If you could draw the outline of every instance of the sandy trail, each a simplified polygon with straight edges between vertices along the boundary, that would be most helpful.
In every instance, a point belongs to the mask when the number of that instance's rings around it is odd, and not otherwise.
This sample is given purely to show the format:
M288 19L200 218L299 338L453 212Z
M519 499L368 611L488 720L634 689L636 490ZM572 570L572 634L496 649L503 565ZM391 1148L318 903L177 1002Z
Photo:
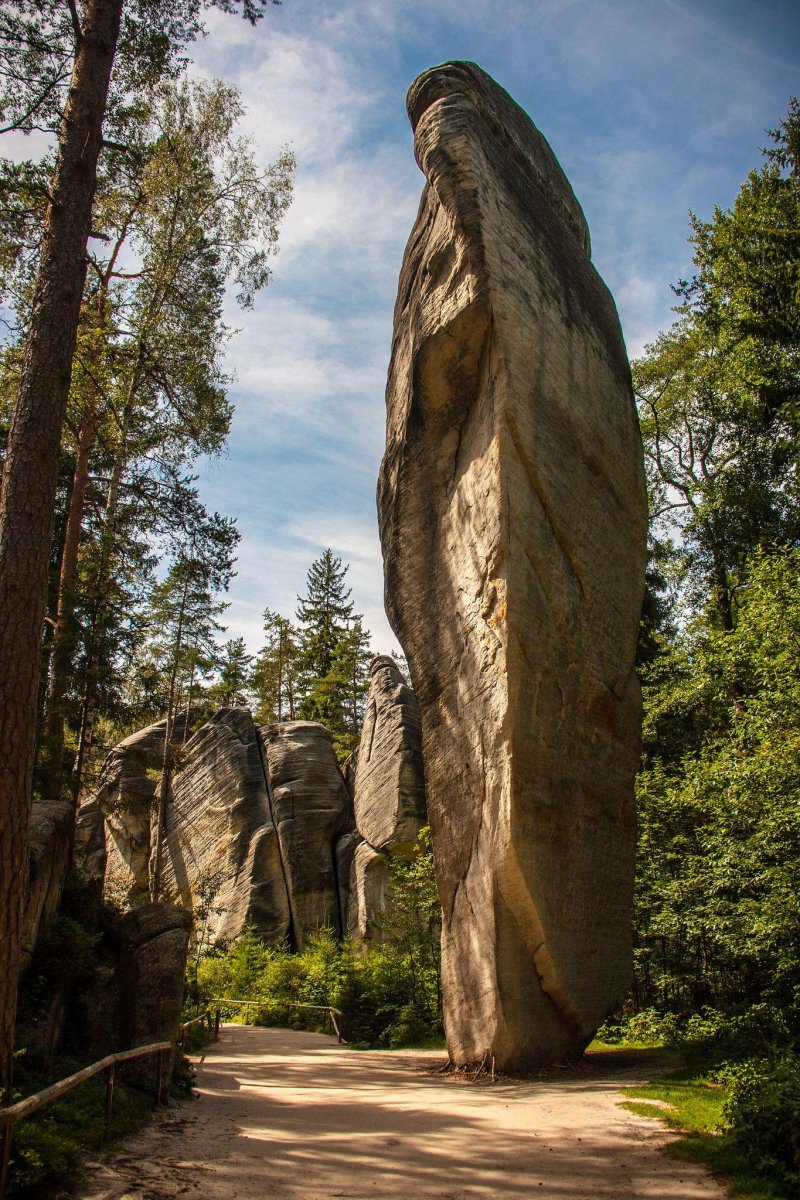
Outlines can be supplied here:
M702 1169L670 1159L661 1152L670 1135L656 1122L619 1108L619 1087L635 1078L635 1070L623 1077L597 1065L555 1081L474 1085L431 1074L444 1055L353 1051L322 1035L227 1025L218 1044L206 1048L197 1059L199 1099L184 1102L132 1138L102 1163L91 1164L79 1196L84 1200L354 1200L465 1199L475 1197L539 1198L558 1200L721 1200L727 1193Z

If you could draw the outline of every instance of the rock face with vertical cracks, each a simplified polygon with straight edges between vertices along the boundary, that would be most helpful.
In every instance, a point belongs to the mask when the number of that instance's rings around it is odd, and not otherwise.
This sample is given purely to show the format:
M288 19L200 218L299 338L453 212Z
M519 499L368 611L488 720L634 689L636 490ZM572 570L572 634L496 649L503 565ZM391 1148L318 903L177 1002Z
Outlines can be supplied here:
M387 444L378 491L387 611L406 654L422 714L427 797L443 914L443 986L448 1047L458 1064L493 1055L499 1069L522 1069L579 1053L628 982L635 825L633 786L640 736L640 698L634 663L645 563L646 507L642 455L626 353L613 300L591 263L586 221L556 158L529 118L493 80L472 63L448 63L421 74L407 97L417 160L427 180L400 274L387 393Z
M357 759L354 786L355 823L360 834L373 849L403 856L410 854L426 818L425 795L419 704L392 657L380 656L373 660L370 671L371 677Z
M163 896L187 909L202 910L204 898L213 894L206 932L212 940L234 938L246 924L254 927L269 941L277 944L290 935L290 909L278 836L272 817L258 734L250 711L242 707L217 710L183 748L183 765L174 774L167 816L163 877Z
M104 764L94 802L105 823L104 893L106 898L122 909L149 903L149 869L151 838L151 826L163 757L166 720L161 720L129 736L112 749ZM191 721L180 718L175 725L174 742L182 744L191 733ZM78 845L86 822L79 817Z
M263 727L260 732L264 747L273 816L281 848L288 889L295 948L301 951L309 934L324 926L340 933L342 926L339 881L337 877L336 853L338 838L352 827L352 803L334 752L330 735L323 725L307 721L296 721Z

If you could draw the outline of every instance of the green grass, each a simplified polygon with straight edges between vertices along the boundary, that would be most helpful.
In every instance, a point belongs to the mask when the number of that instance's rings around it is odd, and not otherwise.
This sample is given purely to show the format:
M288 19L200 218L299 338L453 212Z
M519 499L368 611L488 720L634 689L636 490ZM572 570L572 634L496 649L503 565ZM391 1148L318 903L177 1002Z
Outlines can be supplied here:
M669 1147L670 1153L705 1166L722 1176L732 1195L743 1200L790 1200L787 1194L755 1175L743 1157L720 1128L725 1091L705 1074L688 1067L642 1086L622 1089L627 1099L622 1106L635 1113L660 1120L682 1134ZM663 1109L662 1104L671 1106Z

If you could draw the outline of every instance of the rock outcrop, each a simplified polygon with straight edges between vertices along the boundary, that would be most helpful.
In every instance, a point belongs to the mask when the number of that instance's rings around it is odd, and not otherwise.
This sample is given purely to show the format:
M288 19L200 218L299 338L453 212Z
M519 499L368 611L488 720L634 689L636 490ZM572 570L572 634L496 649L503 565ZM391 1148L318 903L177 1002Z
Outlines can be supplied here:
M181 768L174 773L167 819L162 885L164 897L192 911L208 906L207 935L210 941L233 939L245 925L253 925L268 941L277 944L290 935L291 919L281 848L273 819L258 734L250 711L242 707L218 710L183 747Z
M420 715L417 699L392 658L380 656L371 663L371 678L356 766L354 785L355 824L360 834L375 850L406 856L412 852L420 829L426 820L425 794Z
M302 949L309 933L324 926L341 931L342 921L336 865L336 843L352 823L350 798L335 756L330 735L323 725L305 720L267 726L261 729L273 817L279 838L291 911L294 948Z
M389 859L387 855L376 850L363 840L355 846L351 864L346 915L346 931L350 936L367 941L381 939L381 918L386 909L389 880Z
M417 160L427 180L401 270L387 396L387 444L378 488L388 615L406 654L422 714L428 807L443 911L443 987L448 1048L457 1064L494 1056L498 1069L521 1069L579 1053L626 984L631 968L630 922L635 830L633 786L639 748L640 700L634 658L643 587L647 513L641 448L626 353L613 300L589 259L589 234L580 207L553 153L530 119L491 78L471 63L448 63L421 74L407 97Z
M27 970L34 949L39 938L48 927L57 911L69 867L71 834L74 810L71 800L46 801L35 797L32 807L29 828L29 863L28 884L21 933L21 971Z
M191 923L191 913L172 905L147 903L118 917L111 932L116 948L114 964L96 973L87 1006L88 1033L94 1057L152 1042L174 1040L178 1033L184 998L184 984ZM153 1086L156 1074L156 1057L147 1057L125 1065L125 1074L150 1090ZM163 1078L165 1096L168 1090L172 1059L170 1055L169 1070Z
M340 933L344 928L351 863L357 839L353 829L353 804L324 726L311 722L288 722L258 730L248 709L220 709L184 743L171 782L162 864L160 898L195 913L208 943L235 938L245 925L252 926L268 943L303 948L309 934L326 925ZM103 897L119 909L136 909L148 903L155 840L156 798L163 753L164 721L123 740L108 756L97 793L81 806L76 837L77 865L85 885L101 884Z
M389 861L391 857L407 857L413 852L420 829L427 822L420 714L416 698L393 658L379 655L371 664L371 677L359 747L345 764L352 781L355 822L358 842L351 851L344 925L351 936L369 941L381 938L381 919L387 905L389 885Z
M104 764L93 810L95 818L101 812L105 826L104 897L120 908L129 908L150 902L149 886L151 843L151 824L154 819L156 793L163 760L166 721L162 720L144 728L126 738L111 750ZM92 828L92 811L82 807L79 822L78 844L88 839L94 839L94 850L98 850L96 829ZM179 745L192 735L192 714L186 714L175 723L173 742Z

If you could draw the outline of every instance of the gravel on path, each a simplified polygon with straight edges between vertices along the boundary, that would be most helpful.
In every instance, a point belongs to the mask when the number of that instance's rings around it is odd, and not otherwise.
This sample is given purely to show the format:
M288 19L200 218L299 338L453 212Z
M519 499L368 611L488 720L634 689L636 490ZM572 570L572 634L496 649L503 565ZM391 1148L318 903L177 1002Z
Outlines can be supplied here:
M225 1024L220 1042L204 1049L196 1059L198 1098L175 1105L102 1161L88 1164L84 1183L77 1193L81 1200L403 1200L471 1200L475 1197L556 1200L722 1200L728 1193L703 1169L663 1154L671 1135L660 1123L621 1109L619 1089L642 1074L641 1062L620 1072L599 1057L582 1070L550 1073L546 1080L473 1083L437 1072L446 1056L421 1052L355 1051L323 1035Z

